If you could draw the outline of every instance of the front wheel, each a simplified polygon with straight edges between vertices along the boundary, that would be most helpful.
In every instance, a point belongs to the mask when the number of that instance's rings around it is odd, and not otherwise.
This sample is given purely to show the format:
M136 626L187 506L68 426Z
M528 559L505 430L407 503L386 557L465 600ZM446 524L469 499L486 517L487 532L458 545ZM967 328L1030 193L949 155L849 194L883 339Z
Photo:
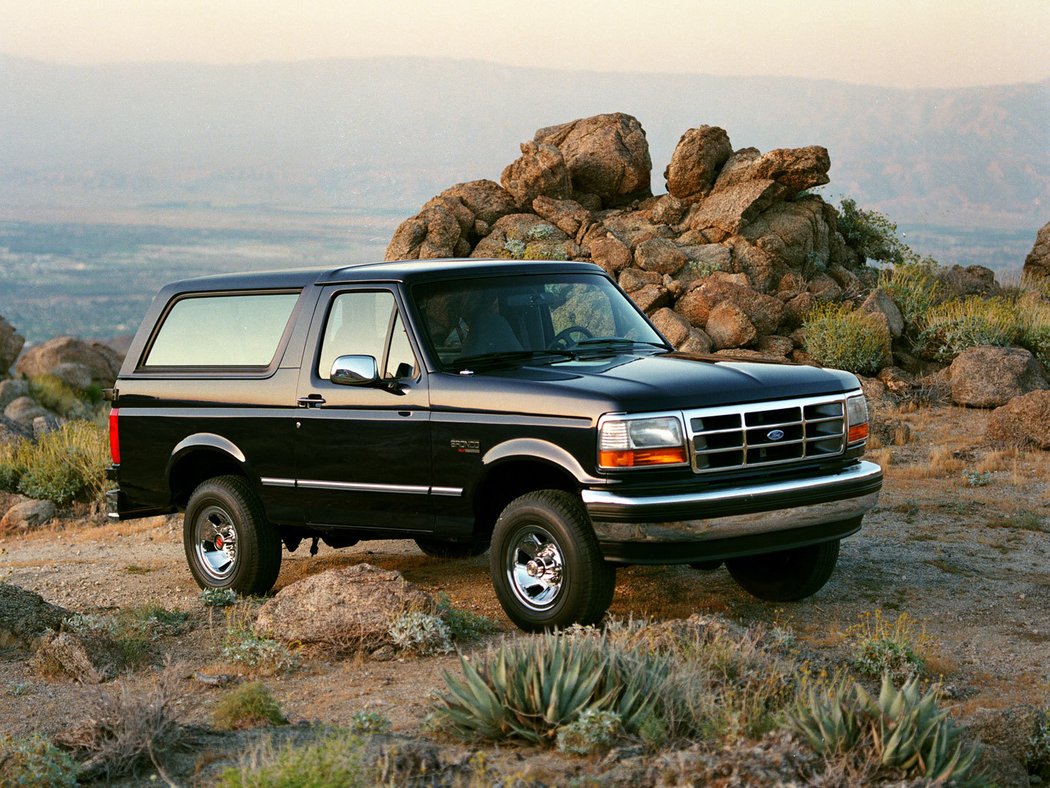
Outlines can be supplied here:
M834 569L839 551L839 540L772 553L727 560L726 565L730 574L741 587L754 596L767 601L786 602L801 600L817 592L826 584Z
M568 492L557 490L543 490L526 494L512 501L500 515L493 531L490 564L495 592L506 614L517 626L526 631L539 631L575 624L595 624L601 620L612 599L615 583L615 569L603 560L590 522L578 498Z
M272 587L278 576L281 560L281 542L277 530L266 521L261 503L245 478L237 476L221 476L202 482L192 493L185 512L183 533L184 549L192 575L201 588L231 589L243 594L264 594Z

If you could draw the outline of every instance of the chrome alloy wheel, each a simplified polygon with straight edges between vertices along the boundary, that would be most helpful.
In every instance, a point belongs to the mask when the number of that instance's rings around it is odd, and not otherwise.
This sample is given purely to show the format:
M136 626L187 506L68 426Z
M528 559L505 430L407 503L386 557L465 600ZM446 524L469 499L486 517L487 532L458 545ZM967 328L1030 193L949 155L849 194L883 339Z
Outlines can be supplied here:
M223 581L231 575L236 567L237 553L237 530L231 517L225 509L217 506L209 506L199 513L196 523L194 545L199 567L209 578L219 582Z
M538 526L530 526L521 530L507 551L505 565L507 577L515 597L524 605L532 610L541 611L551 608L558 600L562 587L564 569L562 552L550 533Z

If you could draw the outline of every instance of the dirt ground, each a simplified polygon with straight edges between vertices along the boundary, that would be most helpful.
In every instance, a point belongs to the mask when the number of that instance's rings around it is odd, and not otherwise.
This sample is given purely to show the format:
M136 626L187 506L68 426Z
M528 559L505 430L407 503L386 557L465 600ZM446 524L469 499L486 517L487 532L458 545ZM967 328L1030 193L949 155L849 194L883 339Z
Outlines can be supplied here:
M695 612L718 614L743 625L762 621L790 628L811 647L833 650L842 647L845 630L876 610L892 619L906 612L930 639L931 666L942 675L957 717L1024 704L1050 706L1050 455L999 448L982 441L987 412L946 407L891 410L879 415L891 427L868 455L887 469L885 487L877 510L868 516L861 532L843 542L837 570L828 585L811 599L786 606L754 600L736 586L724 569L704 573L684 567L631 567L618 570L612 616L657 619L684 618ZM100 612L149 603L192 612L193 630L164 642L164 650L180 666L188 693L183 701L188 720L205 724L221 691L193 678L200 670L220 671L219 654L224 625L222 613L203 609L182 553L179 517L101 525L97 521L61 522L25 536L0 538L0 580L37 592L50 602L81 612ZM361 660L310 660L297 672L265 679L291 720L344 724L361 709L379 711L392 721L395 732L417 734L433 692L442 688L442 671L458 669L455 655L380 662ZM323 545L315 558L304 548L285 556L277 588L330 568L364 562L396 570L428 592L447 594L454 606L490 616L505 633L513 630L498 606L488 578L487 557L448 561L425 556L411 542L381 541L336 551ZM0 734L55 733L67 727L99 689L33 675L23 654L0 650Z

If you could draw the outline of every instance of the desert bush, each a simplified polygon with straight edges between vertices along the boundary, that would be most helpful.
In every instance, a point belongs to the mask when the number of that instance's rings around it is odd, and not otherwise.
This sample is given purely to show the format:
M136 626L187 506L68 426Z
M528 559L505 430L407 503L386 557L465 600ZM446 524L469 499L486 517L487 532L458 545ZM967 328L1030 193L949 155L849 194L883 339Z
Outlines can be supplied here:
M213 721L217 727L229 730L274 725L284 725L288 722L279 705L268 688L260 681L253 681L235 688L227 693L220 701L214 710L212 716Z
M442 593L437 598L436 614L444 621L448 628L450 636L454 642L467 642L475 640L497 631L497 626L493 620L485 616L465 610L453 607L448 596Z
M76 391L60 379L52 375L43 375L29 379L29 394L38 403L49 410L68 418L87 418L91 412L91 407L88 401L80 396Z
M61 507L76 501L103 503L107 484L104 471L109 463L108 436L103 428L92 422L78 420L65 423L57 429L44 435L35 443L24 440L9 444L0 444L0 488L21 493L32 498L50 500Z
M78 780L104 779L108 780L131 773L164 750L177 747L183 737L183 730L178 720L177 709L179 699L176 671L168 669L160 676L153 686L143 691L138 685L126 685L113 692L100 694L83 722L58 737L57 743L70 750L79 762Z
M926 658L922 655L930 650L931 645L924 629L917 628L913 619L906 613L902 613L892 622L884 618L880 609L876 609L874 613L863 613L857 623L846 630L846 638L852 645L852 667L860 674L872 677L888 675L897 680L904 680L923 675L926 668Z
M925 325L926 316L930 309L944 300L944 287L936 275L937 263L930 258L920 259L912 255L891 268L881 269L877 285L887 292L899 308L906 323L906 330L915 338Z
M398 650L419 655L427 655L451 652L453 650L450 629L443 619L437 615L418 611L409 611L397 617L390 625L388 633L394 645Z
M608 750L622 731L622 723L619 715L615 712L590 708L583 711L576 720L558 729L556 739L558 751L585 756Z
M890 346L888 331L872 314L853 310L846 304L821 304L809 313L803 325L805 350L824 366L841 369L863 374L873 374L879 370L887 359Z
M155 605L141 605L122 609L114 615L86 614L75 613L63 622L64 628L80 635L102 634L113 641L127 665L135 667L145 664L153 654L151 644L163 637L181 634L189 628L189 614L179 611L170 611Z
M896 224L877 211L860 209L852 198L842 198L838 212L837 227L848 245L869 260L892 264L902 263L911 252L910 248L899 238Z
M392 725L390 720L381 714L373 711L360 711L351 716L350 731L355 734L360 735L368 735L387 734L391 729Z
M966 744L946 712L938 710L935 689L921 695L917 677L910 679L898 690L887 673L883 678L879 695L873 698L858 682L847 688L846 681L838 680L825 689L814 688L800 698L788 715L790 726L807 741L812 749L830 759L836 757L856 760L858 765L868 763L874 771L865 782L881 782L896 778L922 779L932 784L981 785L986 782L974 767L978 754L977 747Z
M373 785L372 776L366 762L366 749L361 740L351 734L333 733L320 741L300 746L290 743L276 749L271 740L265 742L247 755L238 766L223 770L217 784L222 788L279 788L337 786L352 788Z
M956 299L932 306L925 314L924 326L919 335L919 342L932 357L949 362L964 350L983 345L1010 346L1019 339L1021 332L1021 318L1015 303L1003 298L987 298L979 296L971 296L960 300Z
M208 607L228 607L234 604L238 601L238 596L236 592L231 589L208 588L201 591L198 598L203 606Z
M58 788L78 785L76 764L69 755L42 736L34 735L27 737L0 737L0 786L7 788L35 788L39 786Z
M1027 349L1050 369L1050 301L1023 298L1018 301L1019 327L1018 344Z
M293 670L298 667L300 660L299 655L277 640L257 636L251 629L251 614L249 608L240 605L226 610L226 630L223 641L221 652L223 658L242 665L262 675L272 675Z

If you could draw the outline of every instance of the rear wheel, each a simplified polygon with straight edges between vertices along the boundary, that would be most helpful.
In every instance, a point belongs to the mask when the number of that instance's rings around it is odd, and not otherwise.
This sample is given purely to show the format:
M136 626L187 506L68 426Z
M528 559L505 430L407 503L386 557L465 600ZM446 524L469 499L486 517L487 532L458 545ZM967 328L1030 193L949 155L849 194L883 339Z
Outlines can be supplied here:
M277 530L266 521L261 504L245 478L237 476L223 476L207 480L196 488L189 499L184 518L184 549L194 579L201 588L229 588L243 594L263 594L272 587L278 575L281 561L281 542Z
M594 624L601 620L611 601L615 585L615 568L603 560L591 524L578 498L570 493L558 490L544 490L526 494L512 501L501 514L493 532L490 560L492 579L497 596L508 617L524 631L538 631L575 624Z
M833 572L839 552L839 540L767 554L726 560L726 566L734 580L745 590L754 596L767 601L782 602L796 601L812 595L824 586Z
M421 551L427 555L442 558L461 558L481 555L489 549L489 539L474 539L458 542L429 538L415 538L415 542Z

